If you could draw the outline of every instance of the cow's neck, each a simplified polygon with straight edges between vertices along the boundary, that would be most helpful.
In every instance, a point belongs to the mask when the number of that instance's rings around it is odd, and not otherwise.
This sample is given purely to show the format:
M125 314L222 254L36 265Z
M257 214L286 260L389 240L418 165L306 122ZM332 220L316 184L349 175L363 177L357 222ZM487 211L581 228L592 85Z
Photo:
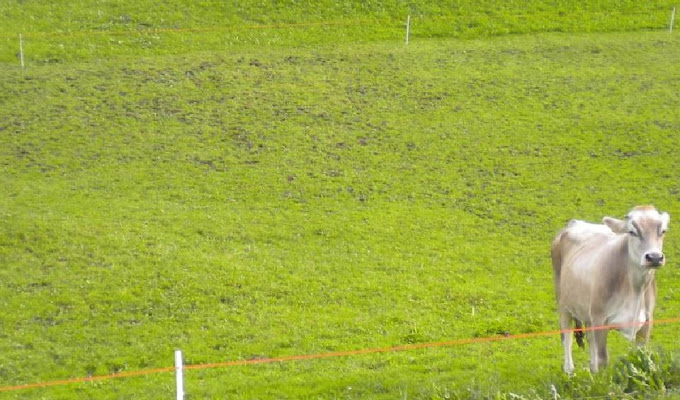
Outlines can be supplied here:
M638 263L629 260L627 268L628 269L627 278L628 276L628 281L633 291L637 294L641 294L645 292L649 286L653 279L654 275L654 270L645 268L641 268Z
M635 294L643 294L647 289L654 276L654 270L640 267L638 258L630 253L627 240L623 240L621 244L623 248L624 254L628 254L628 259L626 272L628 283Z

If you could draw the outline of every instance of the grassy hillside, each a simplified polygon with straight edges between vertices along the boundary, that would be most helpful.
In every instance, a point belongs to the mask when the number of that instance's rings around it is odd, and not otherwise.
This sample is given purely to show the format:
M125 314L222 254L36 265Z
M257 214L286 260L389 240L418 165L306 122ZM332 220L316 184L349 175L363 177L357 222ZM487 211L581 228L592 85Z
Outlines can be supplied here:
M188 365L543 331L557 328L547 248L553 234L571 217L599 220L603 214L623 215L632 205L652 203L678 216L678 78L674 71L680 56L677 37L661 31L599 34L560 33L489 37L467 40L422 38L406 46L399 40L336 41L332 30L314 46L257 46L244 42L235 49L203 51L132 46L131 53L103 48L32 65L22 72L13 63L0 67L0 219L0 350L0 386L171 366L173 349L182 348ZM559 369L561 352L558 337L542 338L290 363L186 371L189 398L319 397L324 398L432 398L494 396L497 392L548 395L551 383L570 390ZM169 398L174 390L172 373L0 393L0 398ZM666 244L669 266L659 271L658 319L680 317L680 273L674 266L680 239L671 226ZM676 325L657 326L652 343L668 351L677 351ZM322 20L327 15L269 17L266 12L257 23ZM73 30L63 19L44 13L30 30L47 32L50 18ZM625 353L628 344L611 333L612 358ZM24 7L5 5L19 14L39 10L38 3L24 2ZM576 351L578 368L587 366L585 351ZM571 8L592 14L607 9L603 3L596 9Z

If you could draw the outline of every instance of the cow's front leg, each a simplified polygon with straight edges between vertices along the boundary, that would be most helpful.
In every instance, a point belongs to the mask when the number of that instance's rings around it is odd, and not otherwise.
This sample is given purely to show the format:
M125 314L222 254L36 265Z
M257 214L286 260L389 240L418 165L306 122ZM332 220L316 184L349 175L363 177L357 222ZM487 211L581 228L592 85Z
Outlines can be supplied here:
M650 317L645 323L638 331L634 338L636 346L639 347L645 346L648 344L651 332L652 326L652 320Z
M601 368L605 367L608 361L607 342L607 330L603 329L598 329L594 330L590 330L587 335L589 344L590 364L590 369L591 373L596 373ZM596 328L604 324L600 323L598 324L594 324L591 328L595 327Z
M636 335L635 340L637 346L645 346L649 343L653 322L653 313L655 304L656 286L653 277L650 285L645 293L644 300L644 309L639 318L641 322L644 321L644 325L641 326Z
M598 350L598 369L606 367L608 362L607 340L608 330L602 330L596 331L596 338Z

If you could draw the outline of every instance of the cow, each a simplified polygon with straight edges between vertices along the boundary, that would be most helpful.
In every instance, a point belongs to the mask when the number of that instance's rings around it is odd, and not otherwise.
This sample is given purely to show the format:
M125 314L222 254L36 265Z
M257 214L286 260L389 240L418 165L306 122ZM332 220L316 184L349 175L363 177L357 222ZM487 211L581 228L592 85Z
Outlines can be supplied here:
M618 329L629 341L647 345L649 340L656 297L655 270L666 263L662 248L670 217L666 212L661 213L652 206L637 206L630 211L623 220L604 216L601 225L574 219L554 237L551 246L554 286L559 316L559 324L564 355L563 370L568 374L573 373L574 367L572 356L572 321L577 329L584 327L589 347L590 371L594 373L607 364L608 355L606 346L608 329ZM577 343L582 346L583 330L577 332Z

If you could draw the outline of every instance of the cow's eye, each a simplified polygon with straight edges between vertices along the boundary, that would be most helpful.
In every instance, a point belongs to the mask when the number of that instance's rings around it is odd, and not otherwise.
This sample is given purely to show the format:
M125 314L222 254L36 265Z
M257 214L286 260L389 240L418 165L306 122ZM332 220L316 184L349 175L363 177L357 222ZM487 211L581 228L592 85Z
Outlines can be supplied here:
M659 235L662 236L666 233L666 230L664 229L660 231Z
M631 230L627 233L630 233L628 234L634 237L637 237L638 235L636 231L635 230Z

